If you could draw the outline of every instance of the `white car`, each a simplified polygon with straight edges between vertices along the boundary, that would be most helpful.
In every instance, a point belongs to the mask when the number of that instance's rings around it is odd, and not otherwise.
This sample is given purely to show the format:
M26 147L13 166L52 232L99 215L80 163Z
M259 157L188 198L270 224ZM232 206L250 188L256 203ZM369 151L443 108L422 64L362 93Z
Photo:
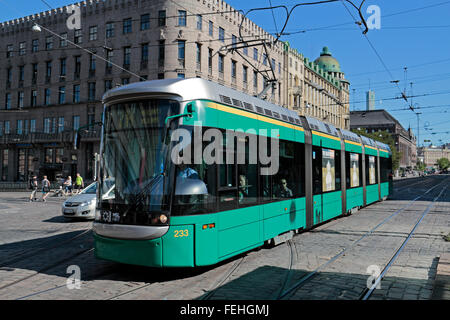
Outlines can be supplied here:
M80 193L69 198L62 204L62 213L64 217L69 218L73 218L94 219L96 210L96 200L97 184L98 183L94 182L80 192ZM110 181L109 187L106 193L105 192L106 197L114 197L114 190L115 186L113 181ZM107 182L108 180L104 181Z

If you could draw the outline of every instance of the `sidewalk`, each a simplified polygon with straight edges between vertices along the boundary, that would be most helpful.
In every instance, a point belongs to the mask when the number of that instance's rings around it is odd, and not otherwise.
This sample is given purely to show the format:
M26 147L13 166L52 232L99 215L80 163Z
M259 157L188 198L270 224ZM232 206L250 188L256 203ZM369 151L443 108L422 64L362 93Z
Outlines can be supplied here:
M445 253L440 256L435 280L434 285L432 299L435 300L450 300L450 253Z

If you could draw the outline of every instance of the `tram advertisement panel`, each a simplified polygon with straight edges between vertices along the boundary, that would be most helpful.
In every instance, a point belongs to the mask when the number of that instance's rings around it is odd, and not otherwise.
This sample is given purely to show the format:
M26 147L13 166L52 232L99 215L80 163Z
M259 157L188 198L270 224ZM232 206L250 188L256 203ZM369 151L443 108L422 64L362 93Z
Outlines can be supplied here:
M369 184L374 184L376 183L375 172L375 157L373 156L369 156Z
M359 155L357 154L351 153L350 156L350 186L351 188L355 187L359 187Z
M322 178L323 192L325 192L335 190L335 155L334 150L324 149L322 151Z

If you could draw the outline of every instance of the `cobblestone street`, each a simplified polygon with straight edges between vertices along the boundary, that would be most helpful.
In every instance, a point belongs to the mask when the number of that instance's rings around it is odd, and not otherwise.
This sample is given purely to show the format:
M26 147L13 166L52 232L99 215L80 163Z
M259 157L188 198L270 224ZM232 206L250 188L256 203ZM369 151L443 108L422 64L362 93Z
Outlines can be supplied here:
M263 247L235 257L213 266L196 269L156 269L125 265L96 259L94 255L91 221L77 221L67 220L61 216L62 198L49 197L47 202L28 202L28 193L13 192L0 194L0 299L199 299L242 299L246 300L285 299L297 300L316 299L322 300L337 299L351 300L359 298L374 274L380 273L423 214L427 213L373 294L369 299L410 300L449 299L448 287L444 288L438 296L433 296L434 284L441 254L449 252L450 243L443 238L450 233L450 193L448 176L425 177L413 188L407 187L414 181L400 181L395 183L396 191L392 199L370 205L352 215L339 218L297 235L289 241L272 248ZM79 266L81 274L80 289L68 289L67 283L74 271L68 271L68 266ZM413 199L439 184L435 189L418 200ZM295 287L284 295L281 291Z

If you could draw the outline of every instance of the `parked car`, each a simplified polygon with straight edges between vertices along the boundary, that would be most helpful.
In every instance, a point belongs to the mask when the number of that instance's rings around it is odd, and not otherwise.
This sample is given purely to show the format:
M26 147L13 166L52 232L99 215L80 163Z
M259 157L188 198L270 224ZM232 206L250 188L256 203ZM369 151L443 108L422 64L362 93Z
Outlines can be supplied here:
M62 204L62 215L67 218L74 218L93 219L95 218L96 206L97 183L94 182L80 192L80 193L69 198ZM114 197L114 191L115 187L114 180L105 180L105 184L107 185L107 189L105 193L105 197Z

